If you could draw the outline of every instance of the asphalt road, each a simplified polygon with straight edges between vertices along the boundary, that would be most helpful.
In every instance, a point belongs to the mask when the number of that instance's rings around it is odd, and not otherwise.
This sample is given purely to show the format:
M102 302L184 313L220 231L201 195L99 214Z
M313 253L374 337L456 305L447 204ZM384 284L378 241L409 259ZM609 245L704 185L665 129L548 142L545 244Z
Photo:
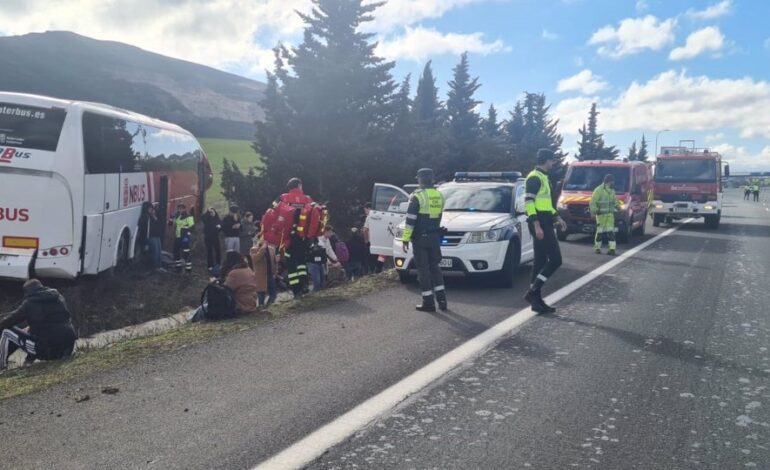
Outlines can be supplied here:
M721 230L709 232L699 224L684 228L643 252L560 304L559 315L538 317L460 374L449 378L365 432L335 448L312 467L519 468L562 468L572 465L612 468L689 467L697 462L722 468L768 465L770 355L767 268L770 263L770 215L764 204L744 203L731 194ZM416 313L417 287L397 287L330 308L279 320L255 330L232 335L29 396L0 402L0 456L14 455L15 468L247 468L267 458L520 309L529 274L523 269L515 289L502 290L465 282L449 282L451 313L431 315ZM609 259L592 253L586 239L561 244L566 264L552 280L549 290L567 284ZM103 386L119 387L117 395L100 395ZM77 404L71 397L89 393L90 401ZM659 232L649 227L646 239Z
M770 281L770 217L765 204L744 203L731 195L722 227L714 232L694 222L666 238L561 303L558 314L538 317L459 374L432 388L368 430L331 451L309 468L317 469L346 468L625 468L770 468Z

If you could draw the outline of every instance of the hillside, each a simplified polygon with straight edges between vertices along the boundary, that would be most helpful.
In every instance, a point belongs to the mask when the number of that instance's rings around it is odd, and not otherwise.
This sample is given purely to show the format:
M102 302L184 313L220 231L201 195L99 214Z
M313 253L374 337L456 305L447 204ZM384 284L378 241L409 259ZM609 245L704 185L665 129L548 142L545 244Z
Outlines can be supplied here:
M259 104L265 84L197 64L170 58L121 43L95 40L69 32L47 32L0 38L0 55L5 66L0 78L0 90L43 94L62 98L102 102L131 110L179 124L200 137L252 139L254 134L254 122L263 118Z

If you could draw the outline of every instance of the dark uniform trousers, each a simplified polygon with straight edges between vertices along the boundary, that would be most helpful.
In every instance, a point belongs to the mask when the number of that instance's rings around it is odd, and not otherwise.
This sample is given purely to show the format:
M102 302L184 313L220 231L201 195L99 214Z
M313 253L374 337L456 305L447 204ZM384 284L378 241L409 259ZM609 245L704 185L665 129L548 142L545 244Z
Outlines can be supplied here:
M443 274L439 265L442 258L441 249L442 233L431 234L417 235L413 241L414 258L423 297L432 297L436 288L441 289L435 292L440 299L444 298L443 286L444 286Z

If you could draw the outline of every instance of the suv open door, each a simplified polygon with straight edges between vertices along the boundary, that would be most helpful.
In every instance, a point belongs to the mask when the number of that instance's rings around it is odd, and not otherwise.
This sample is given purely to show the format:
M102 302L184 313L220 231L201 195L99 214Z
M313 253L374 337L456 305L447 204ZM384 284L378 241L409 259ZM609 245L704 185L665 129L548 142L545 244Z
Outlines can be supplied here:
M373 190L372 207L367 220L369 229L370 253L374 255L393 256L393 244L397 227L406 219L406 207L409 200L409 194L402 189L392 185L376 183Z

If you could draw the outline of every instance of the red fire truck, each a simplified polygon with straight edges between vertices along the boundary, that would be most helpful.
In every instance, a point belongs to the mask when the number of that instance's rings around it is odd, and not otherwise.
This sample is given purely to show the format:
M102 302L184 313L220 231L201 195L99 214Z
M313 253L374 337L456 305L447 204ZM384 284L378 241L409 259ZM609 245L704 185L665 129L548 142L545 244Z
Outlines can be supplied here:
M678 147L662 147L655 166L652 206L650 210L654 226L658 226L662 223L670 223L677 219L703 218L707 227L715 229L719 227L722 211L723 192L722 175L722 157L718 152L696 147L694 141L681 141ZM724 167L724 177L729 176L729 166ZM690 146L682 145L689 142Z

